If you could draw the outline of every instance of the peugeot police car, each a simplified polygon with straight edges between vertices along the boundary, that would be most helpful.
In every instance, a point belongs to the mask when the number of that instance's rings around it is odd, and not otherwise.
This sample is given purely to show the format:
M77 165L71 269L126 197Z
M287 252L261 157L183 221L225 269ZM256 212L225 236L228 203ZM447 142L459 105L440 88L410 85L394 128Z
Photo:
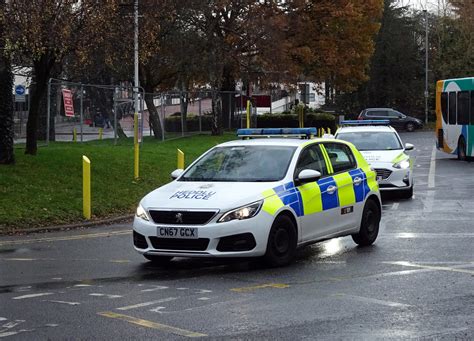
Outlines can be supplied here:
M174 257L254 257L263 256L271 266L287 265L292 259L298 247L330 238L348 235L359 245L370 245L376 240L381 216L381 201L375 173L353 145L344 141L312 138L316 133L316 128L297 128L293 129L240 129L237 134L245 139L220 144L205 153L184 170L178 169L171 174L173 181L151 192L140 201L133 224L134 248L152 262L163 263ZM300 138L254 138L259 137L277 137L295 136Z
M355 121L342 121L342 127L337 130L334 138L348 141L354 144L364 157L375 170L377 174L377 179L381 191L397 191L403 198L411 198L413 194L413 159L405 152L414 148L413 144L407 143L404 145L395 129L390 126L388 120L370 120L362 121L359 120Z

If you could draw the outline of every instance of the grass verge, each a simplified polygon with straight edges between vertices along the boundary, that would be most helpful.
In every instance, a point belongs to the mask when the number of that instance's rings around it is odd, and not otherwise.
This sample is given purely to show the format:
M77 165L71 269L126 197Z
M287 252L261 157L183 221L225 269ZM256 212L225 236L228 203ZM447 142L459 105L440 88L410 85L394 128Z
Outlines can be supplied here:
M152 138L146 138L140 150L140 180L133 181L133 139L120 140L115 147L112 140L95 141L82 143L56 142L38 150L37 156L24 155L22 149L15 149L16 165L0 166L0 231L18 230L28 228L81 222L85 221L82 216L82 155L86 155L91 160L92 192L92 220L101 219L133 213L140 199L148 192L170 181L170 172L176 168L176 149L181 149L185 154L185 161L187 165L205 151L218 143L235 139L234 133L221 136L200 135L163 142L157 141Z

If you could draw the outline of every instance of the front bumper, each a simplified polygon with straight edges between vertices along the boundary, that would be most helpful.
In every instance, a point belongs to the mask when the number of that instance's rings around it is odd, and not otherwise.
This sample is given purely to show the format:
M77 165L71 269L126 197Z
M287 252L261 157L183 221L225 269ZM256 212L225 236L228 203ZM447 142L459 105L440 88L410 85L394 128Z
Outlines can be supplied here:
M377 177L379 185L380 191L392 191L408 189L413 185L413 176L411 168L403 169L394 168L391 164L384 164L386 165L381 165L373 166L377 173Z
M215 219L205 225L187 225L182 227L191 227L198 228L198 240L194 239L185 239L161 240L166 244L165 248L159 248L159 245L165 245L158 242L157 231L157 227L179 227L176 225L169 225L158 224L135 217L133 225L134 235L138 234L144 237L145 244L142 237L138 237L140 242L135 241L134 246L135 250L142 254L182 257L257 257L265 254L269 232L274 218L264 211L260 211L255 217L243 220L234 220L222 223L216 223ZM251 249L242 251L218 251L223 249L223 245L229 245L234 239L244 238L249 240L250 247L255 246Z

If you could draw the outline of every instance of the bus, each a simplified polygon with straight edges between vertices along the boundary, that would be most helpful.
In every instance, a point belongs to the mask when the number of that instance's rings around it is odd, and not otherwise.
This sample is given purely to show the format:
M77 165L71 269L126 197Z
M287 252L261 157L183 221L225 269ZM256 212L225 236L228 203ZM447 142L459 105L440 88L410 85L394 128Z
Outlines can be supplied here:
M474 156L474 77L468 77L466 78L450 79L438 81L436 85L436 145L438 149L451 154L457 155L458 159L464 160L468 157Z

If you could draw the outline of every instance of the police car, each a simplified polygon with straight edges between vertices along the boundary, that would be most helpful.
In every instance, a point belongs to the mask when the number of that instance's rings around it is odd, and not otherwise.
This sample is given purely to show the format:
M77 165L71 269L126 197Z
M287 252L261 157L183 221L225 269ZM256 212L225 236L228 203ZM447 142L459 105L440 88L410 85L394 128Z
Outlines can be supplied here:
M286 265L294 258L295 248L330 238L350 235L358 245L370 245L376 240L381 216L381 201L375 173L353 145L344 141L311 138L316 134L316 128L296 128L292 129L239 129L238 134L245 139L220 144L206 152L185 170L178 169L171 174L173 181L151 192L142 199L137 209L133 225L134 248L147 259L157 263L167 262L174 257L263 257L272 266ZM300 138L253 138L257 136L262 137L295 136Z
M403 144L398 134L394 128L388 125L390 121L384 120L370 120L362 121L359 120L355 121L342 121L342 127L337 130L335 134L335 138L345 140L354 144L364 157L375 170L377 174L377 179L381 191L396 191L404 198L411 198L413 194L413 159L405 152L414 149L413 145L409 143Z

